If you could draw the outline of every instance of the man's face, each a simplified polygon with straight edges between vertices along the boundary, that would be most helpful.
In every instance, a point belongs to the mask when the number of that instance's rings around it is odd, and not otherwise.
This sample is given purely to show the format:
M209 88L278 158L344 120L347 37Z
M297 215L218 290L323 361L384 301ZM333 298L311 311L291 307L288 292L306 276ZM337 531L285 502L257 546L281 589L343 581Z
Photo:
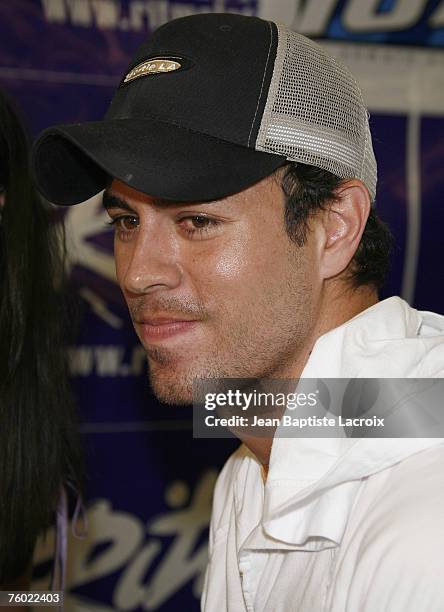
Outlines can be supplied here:
M230 197L207 203L176 203L161 201L136 191L116 180L104 196L104 204L115 223L115 250L117 277L128 305L135 328L148 356L149 375L153 390L161 401L186 405L192 401L192 385L195 378L289 378L313 326L320 285L314 241L309 238L305 247L297 247L289 238L284 227L284 195L275 177L268 177L250 188Z

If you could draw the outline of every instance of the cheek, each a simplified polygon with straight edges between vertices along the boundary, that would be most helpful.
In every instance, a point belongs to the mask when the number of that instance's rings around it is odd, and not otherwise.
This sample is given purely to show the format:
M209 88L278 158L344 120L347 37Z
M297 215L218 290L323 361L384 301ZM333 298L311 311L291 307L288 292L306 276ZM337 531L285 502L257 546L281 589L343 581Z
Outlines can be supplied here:
M241 240L239 240L226 247L215 257L213 264L214 276L221 281L233 282L242 275L244 267L248 266L249 260L247 250Z
M237 305L244 304L248 307L254 308L254 304L264 299L264 295L276 290L276 286L284 283L284 276L288 269L288 262L284 248L277 249L275 243L271 241L265 243L262 237L250 236L249 239L241 238L235 240L218 248L217 253L208 253L202 259L204 266L200 267L201 279L206 277L206 302L210 301L215 307L227 307L235 313Z
M120 286L123 287L123 282L127 272L131 256L129 245L115 238L114 241L114 253L115 265L117 280Z

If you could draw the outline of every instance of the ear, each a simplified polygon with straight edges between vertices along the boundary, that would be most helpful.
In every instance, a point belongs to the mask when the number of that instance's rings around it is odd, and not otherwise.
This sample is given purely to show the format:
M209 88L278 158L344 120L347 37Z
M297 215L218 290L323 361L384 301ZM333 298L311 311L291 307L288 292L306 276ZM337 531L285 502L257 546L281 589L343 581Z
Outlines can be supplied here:
M356 179L352 179L340 185L336 192L338 198L326 211L323 217L322 232L323 236L320 266L321 277L325 280L337 276L346 269L353 257L358 247L367 222L371 207L370 195L362 182Z

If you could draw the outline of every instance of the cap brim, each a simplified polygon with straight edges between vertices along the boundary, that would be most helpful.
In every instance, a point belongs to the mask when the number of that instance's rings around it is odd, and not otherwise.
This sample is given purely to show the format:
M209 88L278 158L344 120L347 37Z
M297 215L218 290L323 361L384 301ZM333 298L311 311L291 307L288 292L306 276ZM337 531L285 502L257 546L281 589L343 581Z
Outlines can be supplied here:
M200 201L218 199L238 192L272 173L286 161L285 157L257 151L185 129L168 123L152 120L121 119L60 126L45 130L34 145L32 159L33 170L39 190L51 202L61 205L71 205L83 202L103 190L111 178L116 178L139 191L163 199L178 201Z

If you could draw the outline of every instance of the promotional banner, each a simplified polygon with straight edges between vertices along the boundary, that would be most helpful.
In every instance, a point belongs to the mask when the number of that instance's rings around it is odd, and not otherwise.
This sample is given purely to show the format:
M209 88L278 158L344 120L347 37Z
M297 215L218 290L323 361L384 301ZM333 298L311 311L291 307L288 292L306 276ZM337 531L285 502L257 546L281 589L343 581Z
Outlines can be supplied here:
M376 205L381 217L388 222L396 238L392 267L383 296L401 295L417 308L444 312L440 264L443 256L442 229L444 222L442 161L444 142L444 2L435 0L198 0L18 0L0 3L0 85L16 102L33 137L48 125L101 119L137 45L156 28L171 19L199 12L234 12L276 20L316 39L348 66L362 86L369 111L379 175ZM69 347L71 373L77 399L86 451L88 477L86 507L88 530L85 539L70 537L65 609L69 611L157 610L165 612L198 610L207 556L207 534L213 487L221 466L238 443L228 439L192 439L192 410L160 404L150 392L146 372L146 358L134 332L115 277L111 231L99 198L63 212L68 241L70 277L79 302L80 330L76 345ZM36 551L33 588L47 589L52 565L53 531Z

